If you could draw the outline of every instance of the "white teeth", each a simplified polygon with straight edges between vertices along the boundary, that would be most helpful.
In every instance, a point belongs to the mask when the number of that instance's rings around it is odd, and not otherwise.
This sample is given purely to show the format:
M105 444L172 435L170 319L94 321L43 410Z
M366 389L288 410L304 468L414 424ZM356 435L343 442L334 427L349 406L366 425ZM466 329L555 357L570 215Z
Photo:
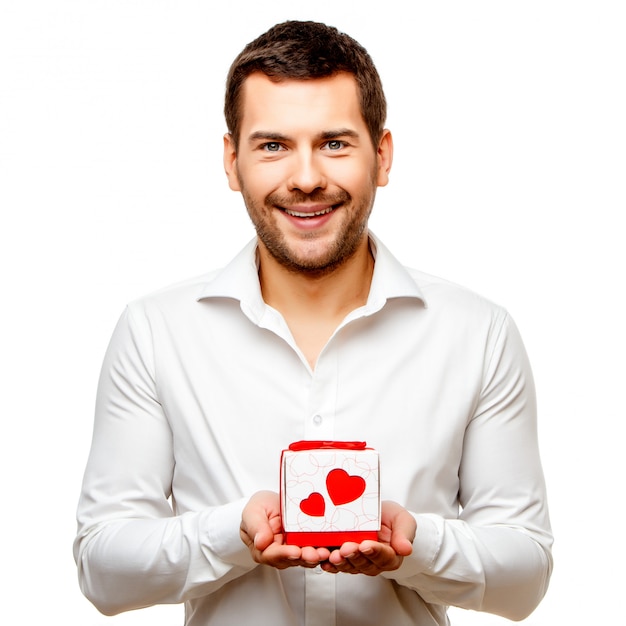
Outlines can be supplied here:
M328 208L321 211L313 212L299 212L288 209L284 209L286 213L292 216L302 218L313 217L323 215L329 213L333 210L333 206Z

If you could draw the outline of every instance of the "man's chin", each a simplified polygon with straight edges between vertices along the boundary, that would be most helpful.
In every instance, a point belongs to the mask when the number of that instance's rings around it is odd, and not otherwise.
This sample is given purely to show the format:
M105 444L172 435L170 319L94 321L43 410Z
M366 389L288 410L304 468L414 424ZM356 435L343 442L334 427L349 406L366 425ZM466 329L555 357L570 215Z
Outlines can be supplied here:
M331 260L325 259L297 258L291 257L275 258L275 260L283 267L291 272L312 277L327 275L341 266L342 261L338 259Z
M291 272L311 277L318 277L327 275L337 270L356 254L361 244L363 236L363 230L358 235L356 232L348 233L352 236L337 237L331 233L322 236L318 233L315 237L292 239L284 235L280 238L259 237L269 256L279 265Z
M309 277L313 278L327 275L335 271L347 262L352 254L346 254L346 249L338 249L315 254L310 253L306 254L288 253L283 252L275 255L270 252L276 262L289 271Z

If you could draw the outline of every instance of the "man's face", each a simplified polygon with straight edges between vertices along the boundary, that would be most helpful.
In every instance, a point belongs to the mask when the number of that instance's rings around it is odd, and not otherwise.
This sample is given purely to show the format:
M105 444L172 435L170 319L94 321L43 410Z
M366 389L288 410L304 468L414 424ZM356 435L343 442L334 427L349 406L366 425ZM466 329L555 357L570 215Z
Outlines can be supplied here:
M373 204L377 187L387 184L392 152L391 135L385 131L377 150L373 146L360 110L356 80L350 74L339 74L329 78L309 80L292 80L276 83L258 72L247 78L243 87L241 128L239 146L234 146L229 135L225 139L225 166L231 188L241 192L260 241L261 258L271 258L291 270L319 275L333 270L353 255L367 240L367 223Z

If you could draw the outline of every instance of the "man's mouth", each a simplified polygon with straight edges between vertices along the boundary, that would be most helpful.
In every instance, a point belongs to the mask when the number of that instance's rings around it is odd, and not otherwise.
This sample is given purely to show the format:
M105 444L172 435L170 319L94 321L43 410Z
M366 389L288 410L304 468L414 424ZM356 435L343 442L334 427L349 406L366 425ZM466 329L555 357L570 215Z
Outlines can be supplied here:
M335 206L331 206L319 211L309 212L302 212L287 208L283 208L284 212L291 216L299 218L309 218L316 217L327 214L334 210Z

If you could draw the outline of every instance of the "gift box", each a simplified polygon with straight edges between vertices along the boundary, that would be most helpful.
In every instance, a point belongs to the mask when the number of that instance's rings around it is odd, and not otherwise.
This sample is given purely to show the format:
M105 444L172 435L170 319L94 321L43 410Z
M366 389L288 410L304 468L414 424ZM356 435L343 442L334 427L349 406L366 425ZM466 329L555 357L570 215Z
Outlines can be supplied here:
M281 471L280 486L282 522L285 542L292 545L336 547L347 541L361 542L365 539L377 540L380 520L379 454L362 442L301 441L292 443L281 455Z

